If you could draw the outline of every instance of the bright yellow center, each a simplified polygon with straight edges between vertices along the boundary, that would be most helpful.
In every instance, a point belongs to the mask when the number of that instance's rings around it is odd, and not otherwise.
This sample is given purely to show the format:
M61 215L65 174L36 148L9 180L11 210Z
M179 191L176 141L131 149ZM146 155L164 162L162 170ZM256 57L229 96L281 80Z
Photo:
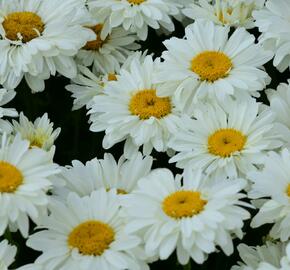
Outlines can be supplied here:
M147 0L126 0L131 4L140 5L142 3L146 1Z
M128 194L126 190L122 189L117 189L117 194L122 195L124 195Z
M79 225L75 228L73 230L69 235L68 240L68 245L72 248L77 248L79 252L84 255L92 256L98 256L102 255L105 250L109 248L110 244L114 241L115 233L113 229L108 225L99 221L95 221L91 220L93 221L88 221L83 223Z
M0 193L12 193L16 191L19 186L23 183L23 177L21 172L13 165L9 163L4 161L0 161Z
M205 51L201 53L200 53L192 59L191 64L191 69L194 73L198 74L200 78L202 81L206 81L213 82L221 78L225 78L227 76L233 65L231 60L228 56L221 52L215 51Z
M225 158L231 156L231 153L232 154L237 151L241 151L244 147L247 139L247 137L237 130L229 128L225 128L227 129L222 129L218 130L208 137L208 150L211 154Z
M123 189L117 189L117 194L120 195L125 195L129 193L125 190ZM107 188L106 190L108 193L111 189L112 188Z
M203 210L205 205L206 205L207 201L202 199L201 196L200 192L192 191L178 191L168 196L164 199L162 204L162 208L166 215L175 219L185 218L187 217L191 217L199 213Z
M30 141L30 148L34 147L41 148L42 148L44 144L44 140L41 138L34 137L36 138L32 138Z
M87 28L91 28L89 29L93 30L97 37L95 40L89 41L86 44L83 48L83 49L87 50L98 51L103 45L106 41L108 39L102 40L100 34L101 36L102 27L103 29L103 24L98 24L97 25L90 27Z
M108 81L117 81L117 79L116 74L112 73L109 73L108 76Z
M137 115L141 120L149 119L150 117L154 117L159 119L171 113L171 109L172 109L170 98L166 97L158 97L156 94L156 90L150 89L146 90L143 90L138 92L134 95L132 97L129 104L129 109L133 115Z
M35 130L36 131L32 134L25 137L27 138L23 138L26 139L30 141L30 148L35 147L42 148L47 140L49 139L47 134L44 131L40 130Z
M290 183L287 187L287 188L286 192L289 197L290 197Z
M23 12L16 12L8 14L5 18L2 24L6 34L6 38L7 38L14 41L18 40L22 40L22 42L26 43L39 36L44 30L45 25L43 23L41 18L36 14L32 12L29 12L25 11Z

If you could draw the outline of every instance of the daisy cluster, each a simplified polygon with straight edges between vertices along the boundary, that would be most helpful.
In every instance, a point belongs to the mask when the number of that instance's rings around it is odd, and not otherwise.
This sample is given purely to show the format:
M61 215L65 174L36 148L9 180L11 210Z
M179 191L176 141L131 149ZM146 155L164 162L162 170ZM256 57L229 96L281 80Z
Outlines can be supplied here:
M211 254L222 253L236 260L223 270L290 270L290 4L289 0L63 0L0 0L0 270L144 270L155 269L156 262L173 259L177 269L200 269L212 260ZM56 157L57 146L55 142L61 132L61 127L55 128L47 112L32 121L25 114L8 105L25 84L33 93L46 91L49 79L56 76L67 78L66 90L70 92L73 100L72 111L81 109L87 112L90 131L102 134L102 147L108 152L85 162L73 160L70 165L62 166ZM161 55L152 53L143 46L152 34L162 37ZM27 251L35 250L36 259L25 265L18 259ZM246 240L248 231L261 233L258 243ZM270 75L269 67L282 74L286 80L280 81ZM109 149L118 144L122 149L121 156L109 153ZM169 160L166 168L159 167L161 154ZM181 37L175 37L177 25L184 30Z

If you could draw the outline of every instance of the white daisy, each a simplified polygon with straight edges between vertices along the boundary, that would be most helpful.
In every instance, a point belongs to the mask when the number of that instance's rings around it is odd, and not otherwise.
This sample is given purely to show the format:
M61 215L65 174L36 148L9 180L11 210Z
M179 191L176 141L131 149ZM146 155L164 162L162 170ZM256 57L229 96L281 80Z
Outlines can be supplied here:
M240 244L238 247L239 254L243 262L239 262L239 265L234 266L230 269L235 270L286 270L290 269L290 261L287 257L286 250L286 243L276 243L267 242L265 245L253 247L248 246L244 244ZM287 252L290 259L290 245L288 245Z
M8 128L11 130L5 130L15 136L17 134L21 135L22 139L30 141L30 147L36 147L41 148L47 151L51 149L61 130L60 128L53 130L53 124L48 118L48 114L46 113L41 117L37 118L34 123L29 120L21 111L19 119L19 122L12 120L12 125Z
M249 95L258 95L257 91L262 90L269 81L269 77L266 72L262 70L262 65L272 58L272 54L263 50L260 45L255 44L255 37L247 32L244 28L237 28L229 38L228 36L230 28L216 25L213 22L198 20L193 24L185 28L185 39L180 39L173 37L163 43L168 50L162 53L162 57L165 61L160 64L160 68L155 77L155 82L163 82L164 84L158 90L158 94L162 96L168 96L173 95L175 103L178 107L186 112L191 113L198 98L217 98L221 100L226 96Z
M196 262L200 264L207 260L207 255L215 251L217 245L229 256L233 251L233 247L232 238L236 236L242 237L243 220L248 219L251 215L239 205L248 205L240 200L246 196L240 192L245 186L245 181L241 179L237 179L230 182L226 179L218 178L219 179L210 178L198 171L194 171L190 169L185 170L182 181L180 176L174 177L172 173L167 169L156 169L146 177L139 181L137 189L130 194L122 196L122 203L127 214L129 222L125 231L139 233L143 236L146 251L148 255L157 255L162 260L166 259L176 250L179 263L185 264L189 261L190 257Z
M255 165L261 164L265 158L265 154L270 150L281 146L282 142L281 137L275 126L273 113L268 110L262 110L262 105L258 103L253 99L246 99L239 102L227 100L224 104L205 104L198 109L194 115L195 119L184 117L183 126L174 136L172 140L169 142L169 146L180 153L171 158L169 162L177 162L177 166L181 168L188 166L198 169L202 169L209 173L221 173L230 177L245 174L251 170L255 170Z
M169 138L177 129L177 124L179 120L178 112L171 101L171 97L164 97L160 98L156 94L157 85L152 83L152 77L159 62L157 58L154 62L151 56L146 56L144 62L137 58L134 58L128 70L122 69L117 77L117 81L108 82L104 90L104 95L99 95L94 98L90 112L89 110L91 126L89 130L97 132L105 130L106 134L103 140L103 147L107 149L119 142L126 140L124 151L127 157L129 153L136 152L139 147L143 144L143 152L149 155L154 147L158 151L166 151Z
M136 57L140 59L140 61L144 61L147 52L138 51L128 56L126 60L119 69L115 70L115 66L110 70L104 74L96 73L91 72L88 68L80 65L78 67L78 73L76 77L72 79L71 84L66 86L67 90L72 93L74 100L73 110L77 110L84 106L88 109L91 105L94 96L101 94L103 94L103 90L105 86L108 81L113 81L117 80L116 74L119 74L121 68L124 69L128 69L133 59Z
M249 194L250 198L259 199L266 197L263 202L259 207L259 211L252 221L251 226L255 228L267 223L274 224L269 235L275 239L280 239L284 242L290 238L290 166L289 168L290 160L290 152L285 148L280 155L274 152L270 152L265 160L263 170L249 173L248 177L253 182L252 189Z
M285 146L290 149L290 121L289 117L290 113L290 80L288 80L288 83L282 83L278 86L277 90L269 90L271 89L266 90L267 96L270 102L270 110L275 114L276 118L277 126L279 122L283 125L280 126L280 132L283 136L283 140L287 143Z
M4 0L0 2L0 56L1 60L0 67L0 82L9 88L14 88L19 84L24 76L32 91L40 91L44 90L44 80L58 72L65 77L72 78L76 76L76 66L72 57L76 54L79 49L85 45L87 41L93 39L95 36L93 32L77 23L73 23L72 17L76 17L75 6L71 5L70 1L46 0L29 0L25 1L19 0Z
M57 165L52 162L53 151L47 152L38 148L29 149L29 141L24 140L18 135L10 142L9 138L4 134L1 141L0 154L0 169L1 173L0 180L0 203L1 207L0 212L0 235L2 235L8 226L12 229L19 229L24 238L28 236L29 224L29 217L35 222L41 212L45 211L48 201L46 193L52 185L48 178L59 172Z
M113 28L110 34L103 38L101 36L101 32L104 25L100 23L93 26L89 27L96 36L96 37L86 43L86 45L80 50L76 56L77 61L81 64L87 66L93 66L93 72L96 73L100 72L104 74L106 73L118 71L120 69L120 65L125 62L128 56L135 50L139 49L140 45L136 43L137 37L136 35L124 30L122 27Z
M7 240L4 240L0 242L0 269L3 270L7 270L8 268L14 261L17 250L17 248L16 247L9 244Z
M107 193L105 189L101 189L92 193L91 196L81 198L73 193L69 195L65 204L57 201L52 202L50 208L50 216L43 217L42 222L42 228L47 229L36 233L29 237L26 245L43 253L37 259L35 263L43 265L43 270L75 270L80 269L87 270L91 269L114 270L142 270L149 269L148 266L136 257L139 252L140 238L126 233L123 229L125 222L124 218L120 214L120 204L115 189Z
M195 3L190 4L190 5L182 11L188 17L192 19L205 19L213 21L216 24L223 25L227 25L237 27L241 26L247 28L247 29L255 27L252 15L252 11L260 9L263 7L265 0L246 0L242 1L230 0L220 0L212 1L204 0L200 0Z
M281 72L286 70L286 68L290 66L290 20L289 16L290 8L290 0L281 0L278 2L274 0L268 0L265 5L264 9L253 12L253 15L255 20L255 24L259 29L262 34L260 37L260 41L266 49L271 49L275 54L273 63L276 68Z
M63 183L63 187L55 189L54 193L58 194L61 197L66 197L69 192L74 192L83 197L83 196L90 195L95 189L104 188L107 190L116 189L118 194L124 194L131 193L135 188L139 179L147 175L151 170L153 158L149 156L145 157L144 158L140 152L129 160L122 156L117 163L113 156L110 154L105 154L103 159L98 159L96 158L89 161L84 164L76 160L72 162L72 166L68 166L62 169L62 173L55 178L54 183Z
M179 14L178 7L173 3L166 0L109 0L105 1L101 0L91 0L88 4L92 11L94 17L105 21L104 24L104 29L100 37L105 38L109 32L110 33L112 28L122 26L124 29L137 34L140 39L145 40L148 34L148 27L159 29L161 26L172 32L174 29L174 25L170 16Z

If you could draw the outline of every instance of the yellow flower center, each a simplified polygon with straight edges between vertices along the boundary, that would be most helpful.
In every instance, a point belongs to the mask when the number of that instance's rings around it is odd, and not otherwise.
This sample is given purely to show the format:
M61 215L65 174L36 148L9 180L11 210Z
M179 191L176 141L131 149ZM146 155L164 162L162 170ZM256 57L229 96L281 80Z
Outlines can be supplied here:
M43 138L33 137L35 138L31 138L30 141L30 148L35 147L42 148L44 144L45 139Z
M286 192L289 197L290 197L290 183L287 187L287 188Z
M232 154L237 151L241 151L244 147L247 139L247 137L237 130L229 128L225 128L227 129L222 129L218 130L208 137L208 150L211 154L225 158L231 156L231 153Z
M156 90L151 89L147 89L138 92L132 96L132 97L129 104L129 109L133 115L137 115L141 120L149 119L150 117L154 117L159 119L171 113L171 109L172 109L170 98L166 97L158 97L156 94Z
M191 217L199 213L203 210L205 205L206 205L207 201L202 199L201 197L201 193L200 192L192 191L178 191L172 194L171 194L164 199L162 204L162 208L166 215L175 219L185 218L187 217Z
M37 37L41 35L41 34L44 30L45 26L40 17L36 14L32 12L29 12L26 11L22 12L16 12L8 14L5 18L2 24L6 34L6 38L7 38L14 41L18 40L22 40L22 42L26 43Z
M142 3L146 1L147 0L127 0L130 4L139 5Z
M34 130L36 131L32 134L25 137L23 138L30 141L30 148L34 147L43 148L43 147L45 143L49 138L47 134L43 131L39 129L40 130Z
M103 24L97 24L97 25L90 27L87 28L91 29L96 34L97 38L95 40L89 41L86 44L83 48L83 49L87 50L98 51L103 45L106 42L107 38L104 40L102 40L100 34L101 36L102 27L103 29Z
M88 221L83 223L79 225L75 228L73 230L69 235L68 240L68 245L72 248L77 248L79 252L84 255L92 256L98 256L102 255L105 250L109 248L110 244L114 241L115 233L113 229L108 225L99 221L95 221L91 220L93 221Z
M32 140L34 141L30 142L30 148L37 147L38 148L42 148L43 145L42 142L36 140Z
M116 74L112 73L109 73L108 76L108 81L117 81L117 79Z
M117 189L117 194L121 195L125 195L129 193L125 190L123 189Z
M0 193L12 193L16 191L19 186L23 183L23 177L21 172L13 165L9 163L4 161L0 161Z
M221 78L225 78L227 76L233 65L231 60L228 56L221 52L215 51L205 51L201 53L200 53L193 58L191 62L191 70L195 73L199 75L199 76L202 81L206 81L213 82Z
M117 194L120 195L125 195L129 193L125 190L123 189L117 189ZM106 190L108 193L111 189L112 188L107 188Z

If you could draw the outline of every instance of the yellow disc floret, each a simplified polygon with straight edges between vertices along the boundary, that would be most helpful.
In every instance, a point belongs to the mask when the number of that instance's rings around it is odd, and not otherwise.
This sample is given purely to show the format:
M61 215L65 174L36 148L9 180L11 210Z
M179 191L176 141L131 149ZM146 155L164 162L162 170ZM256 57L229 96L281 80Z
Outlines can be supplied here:
M129 193L125 190L123 189L117 189L117 194L121 195L125 195Z
M208 141L208 150L211 154L225 158L230 156L234 153L243 149L248 138L239 131L231 128L226 128L224 129L220 129L215 132L211 135L209 136Z
M142 3L146 1L147 0L126 0L131 4L136 5L140 5Z
M109 248L111 243L113 242L115 237L115 233L113 229L108 225L104 223L99 221L91 220L92 221L87 221L79 225L69 234L68 239L68 245L72 248L77 248L79 252L84 255L93 256L99 256L103 254L105 250Z
M97 36L95 40L89 41L86 44L83 48L83 49L87 50L98 51L103 45L106 42L107 38L104 40L102 40L100 34L101 36L102 27L103 29L103 24L98 24L96 25L91 27L87 27L90 28L96 35Z
M43 144L42 142L37 140L34 140L30 142L30 148L37 147L38 148L42 148Z
M288 184L286 191L286 192L289 198L290 196L290 184Z
M171 109L172 109L170 98L166 97L158 97L156 94L156 90L151 89L147 89L138 92L132 96L132 97L129 104L129 109L132 114L135 115L139 116L139 118L143 120L148 119L151 117L154 117L159 119L171 113Z
M12 193L16 191L19 186L23 183L23 176L21 172L13 165L5 161L0 161L0 193Z
M117 79L116 74L112 73L109 73L108 76L108 81L117 81Z
M5 31L5 37L13 41L20 40L25 43L30 41L35 38L41 35L44 30L45 26L41 18L36 14L32 12L25 11L21 12L16 12L8 14L3 21L2 25Z
M43 148L43 147L47 141L48 141L49 137L44 131L40 130L34 130L36 131L32 134L25 137L27 138L24 139L28 139L30 142L30 148L34 147Z
M125 190L123 189L121 189L117 188L119 189L116 190L118 195L125 195L129 193ZM111 189L112 188L107 188L106 190L108 193Z
M199 75L200 80L204 81L213 82L219 79L224 78L227 76L233 65L231 60L227 55L222 52L214 51L205 51L201 53L200 53L193 58L191 62L191 70L198 75Z
M191 217L199 213L203 210L205 205L206 205L207 201L202 199L201 197L201 193L196 191L189 191L181 190L169 195L164 199L162 204L162 208L166 215L167 215L172 218L177 219L189 217Z

